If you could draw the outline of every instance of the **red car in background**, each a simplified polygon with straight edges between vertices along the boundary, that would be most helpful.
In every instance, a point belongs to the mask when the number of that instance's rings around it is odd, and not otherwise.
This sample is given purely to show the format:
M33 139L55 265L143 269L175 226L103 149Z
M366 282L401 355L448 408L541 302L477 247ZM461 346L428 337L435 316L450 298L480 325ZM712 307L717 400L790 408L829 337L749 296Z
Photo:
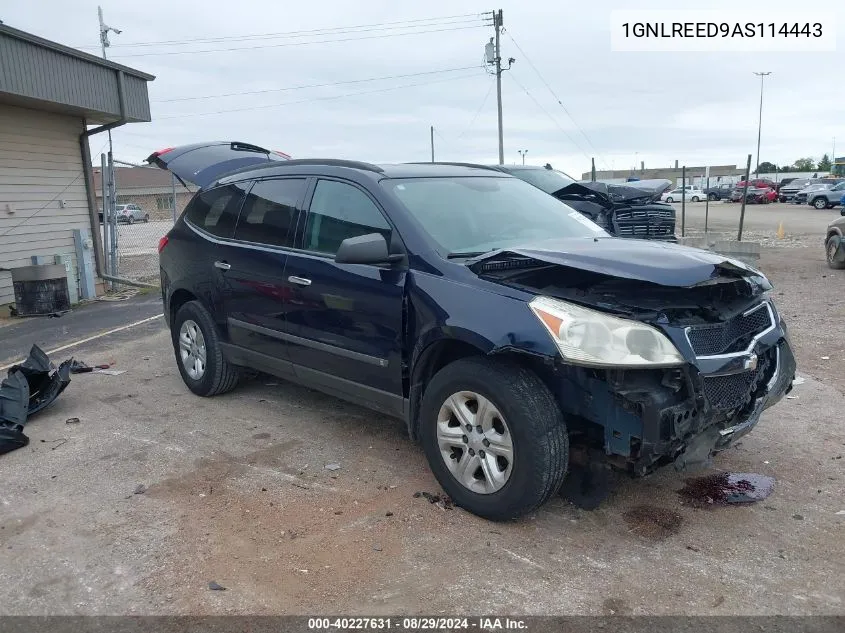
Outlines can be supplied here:
M749 188L771 188L777 192L778 184L771 180L767 178L758 178L756 179L749 179L748 184ZM745 181L741 181L736 184L736 188L744 188L745 184Z

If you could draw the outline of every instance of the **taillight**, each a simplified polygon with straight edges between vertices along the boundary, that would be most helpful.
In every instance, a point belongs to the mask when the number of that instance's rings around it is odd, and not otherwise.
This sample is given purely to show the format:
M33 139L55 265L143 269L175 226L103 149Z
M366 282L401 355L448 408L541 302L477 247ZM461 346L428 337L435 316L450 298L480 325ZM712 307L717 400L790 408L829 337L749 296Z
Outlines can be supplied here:
M164 149L154 152L153 156L159 156L163 154L167 153L173 150L175 148L171 147L169 147Z
M166 246L168 244L169 240L168 236L164 235L166 236L161 237L158 244L158 250L159 254L161 253Z

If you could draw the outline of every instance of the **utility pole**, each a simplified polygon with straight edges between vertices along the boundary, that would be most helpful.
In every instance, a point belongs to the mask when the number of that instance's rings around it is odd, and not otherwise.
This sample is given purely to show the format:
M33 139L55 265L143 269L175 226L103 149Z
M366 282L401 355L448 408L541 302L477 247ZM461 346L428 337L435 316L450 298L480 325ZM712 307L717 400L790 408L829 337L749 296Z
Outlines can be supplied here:
M98 6L99 31L102 55L103 59L107 59L106 48L110 46L110 42L108 36L109 31L119 34L123 31L109 26L104 23L102 7ZM110 155L113 152L111 130L108 130L109 148Z
M431 158L431 162L434 163L435 161L434 138L434 127L430 125L430 136Z
M527 149L525 150L518 150L518 152L521 156L522 160L522 165L525 165L525 155L526 155L528 151Z
M757 152L756 161L755 176L759 178L759 173L761 132L763 97L763 85L765 76L771 75L771 72L754 72L755 75L760 76L761 81L760 94L760 100L758 122L758 129Z
M500 35L503 24L503 12L500 8L498 11L493 11L493 24L495 32L494 36L485 47L485 58L487 64L493 66L496 77L497 89L498 133L499 165L504 165L503 123L501 79L503 72L509 69L516 59L509 58L507 67L502 67L502 62L500 42Z

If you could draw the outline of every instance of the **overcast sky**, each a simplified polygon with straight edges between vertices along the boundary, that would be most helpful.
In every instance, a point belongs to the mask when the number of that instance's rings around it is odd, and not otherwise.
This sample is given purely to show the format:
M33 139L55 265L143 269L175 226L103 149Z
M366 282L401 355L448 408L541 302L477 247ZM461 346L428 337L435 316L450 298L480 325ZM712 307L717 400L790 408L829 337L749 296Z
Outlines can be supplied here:
M429 126L434 125L437 159L497 162L495 80L482 68L483 48L493 31L478 17L445 17L504 9L503 57L517 58L503 79L505 162L521 161L517 150L527 150L527 163L550 163L576 176L589 169L591 155L599 168L627 169L643 159L647 167L681 164L744 164L747 154L756 152L759 80L751 71L772 71L765 84L761 159L781 163L831 152L835 135L845 155L845 87L841 68L845 3L830 2L821 7L837 16L840 53L626 53L610 51L610 10L624 8L674 8L677 1L595 0L585 3L500 0L495 6L474 0L421 2L377 0L355 3L338 0L146 1L101 0L107 23L124 31L110 36L109 58L157 76L149 86L153 122L127 125L114 132L116 157L138 162L156 148L206 140L240 140L287 152L296 157L343 157L379 162L429 160ZM32 0L4 5L0 18L9 25L73 46L86 46L98 53L97 0ZM127 44L311 31L338 28L337 33L141 46ZM777 9L800 10L800 3L769 0L758 5L761 21ZM722 9L728 19L735 1L699 0L696 7ZM296 87L398 76L411 76L312 88ZM341 27L405 23L347 32ZM559 105L539 76L547 82L564 106ZM260 94L207 97L261 90ZM193 54L152 54L217 49Z

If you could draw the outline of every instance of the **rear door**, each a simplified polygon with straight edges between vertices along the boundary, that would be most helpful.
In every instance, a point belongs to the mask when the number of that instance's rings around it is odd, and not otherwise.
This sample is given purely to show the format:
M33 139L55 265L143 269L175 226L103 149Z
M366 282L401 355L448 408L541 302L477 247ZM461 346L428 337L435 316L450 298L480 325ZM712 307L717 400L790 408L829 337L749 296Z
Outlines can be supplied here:
M192 183L200 187L206 187L219 179L222 175L241 168L274 161L289 160L289 155L242 142L225 142L219 141L201 143L164 149L154 153L147 158L147 162L163 169L169 170L185 183Z
M284 336L285 326L285 305L291 298L290 285L286 282L285 269L308 184L306 177L284 177L256 181L250 186L242 207L234 235L235 244L227 253L222 275L226 282L225 305L230 342L255 354L266 356L270 365L277 361L288 361L287 346ZM267 367L275 371L279 367Z
M289 254L284 274L289 289L286 324L290 358L298 375L304 380L324 386L352 400L394 415L402 413L402 360L403 294L406 274L403 266L350 264L338 264L333 259L341 242L346 238L379 232L390 242L394 230L377 202L362 188L350 182L320 177L312 184L308 209L302 222L296 249Z

